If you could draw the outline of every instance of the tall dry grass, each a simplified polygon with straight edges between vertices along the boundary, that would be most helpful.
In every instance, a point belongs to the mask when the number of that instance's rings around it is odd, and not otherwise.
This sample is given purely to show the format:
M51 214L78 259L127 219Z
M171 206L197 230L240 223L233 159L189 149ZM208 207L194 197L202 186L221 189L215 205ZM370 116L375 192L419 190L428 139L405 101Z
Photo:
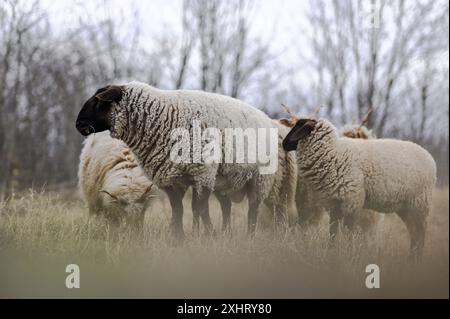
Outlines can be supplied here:
M186 242L180 246L171 244L168 229L170 208L163 196L156 200L148 211L143 232L138 234L127 228L110 228L100 220L88 218L86 208L71 192L49 193L32 192L0 203L0 298L49 297L69 298L73 297L176 298L354 298L402 297L424 298L431 297L448 298L449 268L449 218L448 211L449 193L447 189L436 190L427 233L426 246L422 262L414 265L408 261L409 238L405 227L396 216L385 216L374 237L364 239L361 234L344 233L333 248L329 248L327 223L315 229L302 229L294 227L279 231L271 230L268 216L262 216L256 237L248 238L246 234L246 204L233 206L232 235L219 232L213 237L195 236L189 231L193 220L188 197L185 202L185 217ZM65 289L65 266L71 263L79 264L81 273L81 289ZM370 289L365 288L365 266L376 263L381 269L381 289ZM220 229L220 212L218 203L211 199L211 214L216 229Z

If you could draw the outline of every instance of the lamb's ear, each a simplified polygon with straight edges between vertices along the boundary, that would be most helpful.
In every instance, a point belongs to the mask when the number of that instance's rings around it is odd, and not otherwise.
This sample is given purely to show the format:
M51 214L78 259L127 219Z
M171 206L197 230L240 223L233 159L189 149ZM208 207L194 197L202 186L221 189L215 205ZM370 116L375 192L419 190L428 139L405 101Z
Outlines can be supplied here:
M311 119L300 119L288 134L283 141L283 147L285 151L292 151L297 149L297 145L300 140L306 138L314 129L318 121Z
M110 196L113 200L113 201L118 202L119 202L119 198L116 196L105 190L100 190L101 193L104 193Z
M114 102L118 102L122 99L123 89L125 89L121 86L117 86L111 85L113 86L108 86L105 90L95 95L97 99L101 101L110 103Z
M150 195L152 188L153 184L150 184L146 189L144 192L137 201L141 203L144 202L145 202L151 197Z
M292 128L293 126L293 124L291 120L286 118L281 118L283 119L279 119L279 123L285 126Z

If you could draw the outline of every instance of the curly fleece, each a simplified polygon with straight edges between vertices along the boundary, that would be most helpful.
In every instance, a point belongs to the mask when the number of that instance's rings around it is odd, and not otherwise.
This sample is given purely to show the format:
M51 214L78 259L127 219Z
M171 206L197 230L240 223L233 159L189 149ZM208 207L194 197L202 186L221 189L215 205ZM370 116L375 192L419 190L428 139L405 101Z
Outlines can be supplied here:
M147 195L148 190L152 187L152 183L147 179L142 170L138 165L136 159L129 149L122 141L111 138L109 132L105 131L100 133L92 134L86 139L80 156L80 160L78 172L78 186L81 197L87 204L91 213L96 213L102 210L107 210L112 204L113 199L111 195L121 202L131 204L143 199L142 197Z
M412 238L412 247L420 250L423 246L426 218L429 212L436 179L436 164L431 155L424 149L415 143L391 139L371 139L367 140L339 137L337 130L327 119L319 119L312 132L305 138L299 141L297 147L297 162L300 176L306 180L308 184L320 197L323 204L332 210L338 208L344 215L357 212L364 208L387 213L395 212L400 216L407 226Z
M132 82L124 86L123 96L120 102L114 104L114 110L110 112L111 136L122 140L130 147L149 178L157 185L161 187L177 185L183 186L191 185L199 191L204 188L226 194L238 192L250 183L255 191L251 195L258 201L262 201L267 197L273 183L274 174L260 175L257 164L216 164L176 163L170 160L171 149L175 142L171 137L172 130L176 128L183 128L192 131L193 120L200 121L202 129L210 127L221 129L230 128L274 128L273 123L264 113L249 105L236 99L220 95L198 91L179 90L175 91L160 90L146 84L138 82Z

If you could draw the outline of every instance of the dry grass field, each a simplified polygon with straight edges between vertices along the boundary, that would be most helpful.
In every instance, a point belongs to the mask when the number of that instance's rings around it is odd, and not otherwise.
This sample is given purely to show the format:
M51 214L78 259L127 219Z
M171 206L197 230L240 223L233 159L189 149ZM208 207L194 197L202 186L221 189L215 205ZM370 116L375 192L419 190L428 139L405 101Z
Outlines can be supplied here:
M335 247L328 247L328 231L326 221L317 229L303 229L293 227L280 231L271 230L269 216L260 216L257 234L253 239L246 236L246 204L233 206L232 234L223 234L219 231L212 237L191 235L191 216L189 197L185 201L185 229L187 236L185 243L179 246L171 244L168 229L170 207L163 196L157 198L147 212L145 227L140 235L125 228L111 229L100 220L89 219L83 203L76 198L75 192L30 192L0 203L0 298L56 297L63 298L83 297L88 298L348 298L426 298L430 297L449 298L449 192L447 188L435 191L433 210L430 215L424 256L421 263L413 264L408 261L409 238L405 227L396 216L386 216L373 238L365 239L359 234L346 233L339 238ZM81 289L67 289L65 285L65 266L72 263L80 266ZM374 263L381 267L380 289L366 289L365 284L365 266ZM220 230L221 217L218 202L211 198L211 214L216 230Z

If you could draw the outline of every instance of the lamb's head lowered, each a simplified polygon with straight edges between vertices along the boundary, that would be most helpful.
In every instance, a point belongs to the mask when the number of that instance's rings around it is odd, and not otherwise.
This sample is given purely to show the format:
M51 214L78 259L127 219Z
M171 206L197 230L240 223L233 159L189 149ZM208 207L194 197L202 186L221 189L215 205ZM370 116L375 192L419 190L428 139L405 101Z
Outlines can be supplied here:
M97 132L108 130L111 128L111 118L110 114L114 103L118 103L122 98L124 87L122 86L111 85L100 89L90 98L86 101L78 115L76 122L76 129L84 136Z
M113 190L106 190L104 189L100 191L104 208L102 214L109 220L113 222L124 222L131 225L139 223L140 220L143 220L144 215L147 208L153 195L151 195L152 188L152 184L146 187L143 183L137 183L135 184L125 185L113 188L115 187L108 186ZM147 185L150 182L146 181Z

